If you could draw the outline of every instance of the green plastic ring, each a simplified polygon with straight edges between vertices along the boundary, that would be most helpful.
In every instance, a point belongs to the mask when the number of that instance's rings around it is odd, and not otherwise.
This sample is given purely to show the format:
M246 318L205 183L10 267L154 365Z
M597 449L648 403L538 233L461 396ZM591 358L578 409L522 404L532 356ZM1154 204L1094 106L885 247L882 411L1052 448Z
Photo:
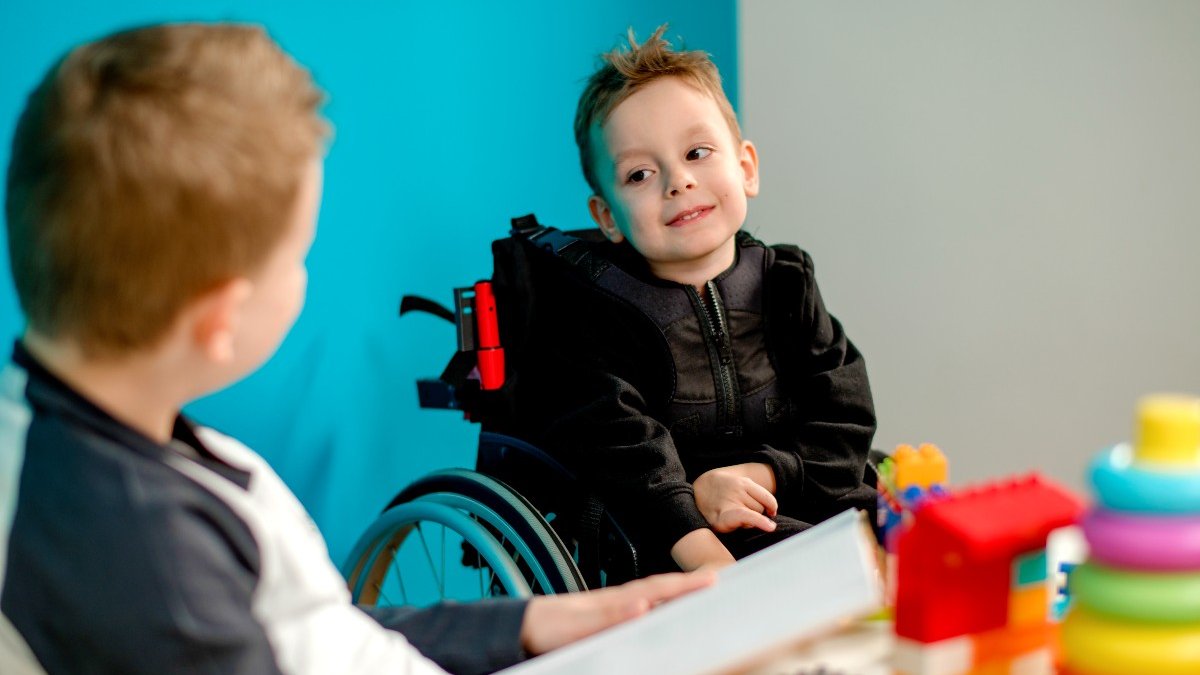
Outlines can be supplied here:
M1200 572L1140 572L1118 569L1089 562L1079 566L1071 572L1069 581L1071 594L1081 604L1097 614L1139 622L1154 623L1200 623Z

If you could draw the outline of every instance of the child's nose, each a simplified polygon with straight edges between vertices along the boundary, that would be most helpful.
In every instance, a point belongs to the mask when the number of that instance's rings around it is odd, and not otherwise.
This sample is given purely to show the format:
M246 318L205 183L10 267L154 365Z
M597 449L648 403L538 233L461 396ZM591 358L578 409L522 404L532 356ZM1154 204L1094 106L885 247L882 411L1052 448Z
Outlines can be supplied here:
M667 185L667 197L674 197L679 195L696 187L696 181L690 171L681 170L672 172L668 178Z

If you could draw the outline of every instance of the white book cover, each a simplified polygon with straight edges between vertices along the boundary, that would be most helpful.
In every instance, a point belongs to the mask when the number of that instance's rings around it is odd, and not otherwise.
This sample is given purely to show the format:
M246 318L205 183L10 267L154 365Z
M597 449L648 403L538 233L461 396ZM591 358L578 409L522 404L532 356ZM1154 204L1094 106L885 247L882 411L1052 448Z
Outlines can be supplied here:
M867 615L882 606L883 595L873 538L859 513L847 511L722 570L716 585L659 606L643 616L501 672L510 675L656 673L686 675L729 672L759 662L798 642L832 631L851 619Z

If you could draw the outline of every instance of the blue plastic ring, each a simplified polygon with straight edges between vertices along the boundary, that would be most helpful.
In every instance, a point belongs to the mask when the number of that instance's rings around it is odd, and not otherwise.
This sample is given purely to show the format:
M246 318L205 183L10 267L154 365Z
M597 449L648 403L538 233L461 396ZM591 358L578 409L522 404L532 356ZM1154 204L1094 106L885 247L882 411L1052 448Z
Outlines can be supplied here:
M1098 500L1104 507L1112 510L1145 513L1170 514L1200 514L1200 471L1195 469L1181 470L1164 465L1135 463L1132 447L1128 444L1119 444L1099 454L1089 467L1090 479Z

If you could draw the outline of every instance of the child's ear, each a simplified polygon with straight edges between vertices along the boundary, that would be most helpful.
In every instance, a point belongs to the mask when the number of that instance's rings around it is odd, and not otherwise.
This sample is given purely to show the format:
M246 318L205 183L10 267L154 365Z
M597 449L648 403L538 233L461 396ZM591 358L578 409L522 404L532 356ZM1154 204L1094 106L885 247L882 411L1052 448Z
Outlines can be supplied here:
M243 277L238 277L225 282L203 294L193 303L194 321L191 333L195 344L205 357L215 363L227 363L233 360L235 353L235 345L238 328L242 320L246 302L254 288L252 282Z
M739 160L741 166L744 173L744 189L747 197L755 197L759 191L759 182L758 159L756 148L752 142L745 140L742 143Z
M624 240L624 236L616 225L612 215L611 209L603 197L594 194L588 198L588 205L591 216L607 239L614 243L619 243Z

